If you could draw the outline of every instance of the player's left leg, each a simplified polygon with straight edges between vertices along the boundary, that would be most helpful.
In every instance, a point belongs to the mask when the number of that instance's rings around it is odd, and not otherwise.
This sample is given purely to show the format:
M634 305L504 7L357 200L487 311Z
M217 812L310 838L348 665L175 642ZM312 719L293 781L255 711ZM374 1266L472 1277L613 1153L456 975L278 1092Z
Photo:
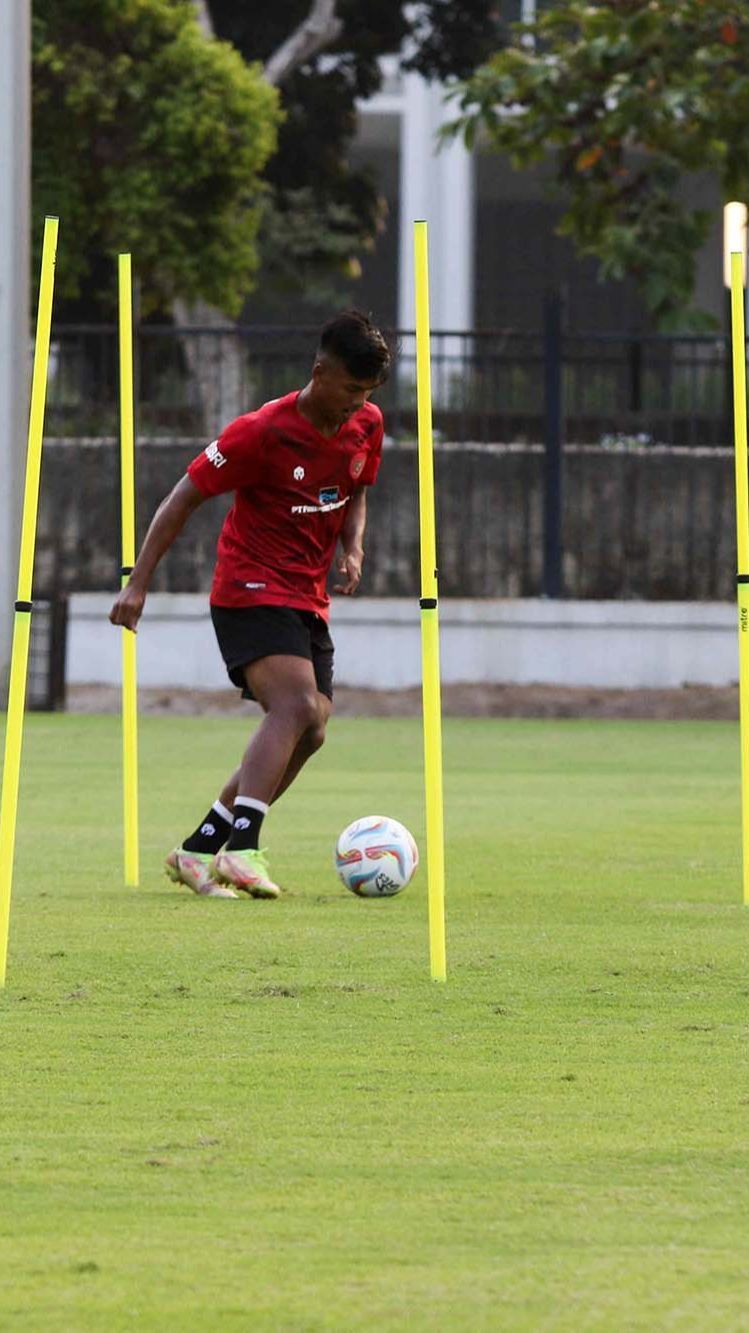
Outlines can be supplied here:
M237 768L227 782L205 818L194 832L169 854L166 864L167 875L175 882L184 884L201 896L222 897L236 897L234 890L227 885L220 885L214 880L212 870L214 858L229 838L233 822L233 807L237 795L241 769ZM323 746L326 726L332 709L332 701L325 695L318 692L319 712L318 722L304 733L291 756L284 774L269 804L275 803L294 781L305 764Z

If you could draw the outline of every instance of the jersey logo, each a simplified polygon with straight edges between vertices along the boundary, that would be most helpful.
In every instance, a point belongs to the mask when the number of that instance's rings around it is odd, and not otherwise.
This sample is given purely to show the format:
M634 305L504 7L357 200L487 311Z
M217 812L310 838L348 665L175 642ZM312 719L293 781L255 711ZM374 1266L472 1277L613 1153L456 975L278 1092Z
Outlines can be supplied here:
M367 459L367 453L358 453L352 458L350 465L350 474L353 479L357 479L361 474L365 466Z
M304 479L305 475L305 469L301 466L294 467L293 476L295 480L300 481Z
M218 441L214 441L205 449L205 454L208 460L217 468L221 468L227 461L226 457L222 454L218 447Z
M323 506L333 503L339 499L339 486L321 489L318 496L319 504Z
M291 506L291 514L301 514L324 513L339 509L348 503L349 496L347 496L342 499L330 502L310 505L306 504Z

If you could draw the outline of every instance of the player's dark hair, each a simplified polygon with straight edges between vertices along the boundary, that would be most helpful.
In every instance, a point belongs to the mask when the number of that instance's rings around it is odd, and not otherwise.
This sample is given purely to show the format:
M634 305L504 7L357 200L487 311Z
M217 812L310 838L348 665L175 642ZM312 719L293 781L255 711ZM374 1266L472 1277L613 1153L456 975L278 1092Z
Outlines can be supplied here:
M342 363L350 374L359 381L377 380L382 383L387 379L391 361L390 349L383 335L366 314L355 309L348 309L340 312L327 321L320 333L319 350L333 356Z

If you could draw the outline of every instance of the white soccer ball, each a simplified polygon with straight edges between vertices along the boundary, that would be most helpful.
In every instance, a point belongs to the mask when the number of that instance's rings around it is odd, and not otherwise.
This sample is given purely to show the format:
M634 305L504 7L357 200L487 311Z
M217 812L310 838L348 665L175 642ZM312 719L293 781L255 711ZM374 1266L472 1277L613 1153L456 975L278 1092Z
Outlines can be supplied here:
M397 820L384 816L373 815L358 819L345 828L337 840L334 857L336 869L341 880L348 889L359 896L368 897L392 896L403 890L411 880L419 862L418 848L410 832Z

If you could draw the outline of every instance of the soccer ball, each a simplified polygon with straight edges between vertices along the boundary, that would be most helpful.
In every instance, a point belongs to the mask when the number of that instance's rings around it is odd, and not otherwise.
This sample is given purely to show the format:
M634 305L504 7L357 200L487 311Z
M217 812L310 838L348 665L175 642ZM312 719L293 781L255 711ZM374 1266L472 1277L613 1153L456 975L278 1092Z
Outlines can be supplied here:
M358 819L345 828L338 838L335 849L335 864L339 877L348 889L359 896L368 897L392 896L403 890L411 880L419 862L418 848L412 835L401 823L389 817L373 815Z

